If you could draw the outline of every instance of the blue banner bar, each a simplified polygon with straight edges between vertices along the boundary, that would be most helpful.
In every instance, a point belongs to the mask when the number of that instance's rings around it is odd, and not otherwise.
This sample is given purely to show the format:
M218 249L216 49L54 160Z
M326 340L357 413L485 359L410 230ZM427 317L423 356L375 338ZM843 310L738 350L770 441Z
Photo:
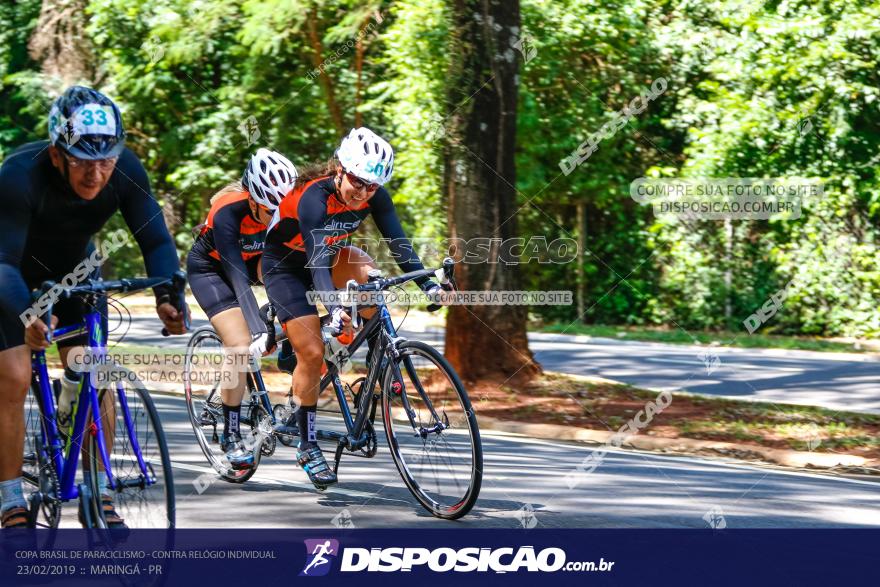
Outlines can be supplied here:
M542 587L542 580L556 585L630 585L674 583L678 585L837 585L849 581L874 583L880 560L880 530L858 529L807 530L533 530L500 529L468 530L405 529L391 530L262 530L233 528L213 530L131 530L124 534L82 530L2 531L0 585L152 585L197 587L208 582L245 587L354 579L367 584L411 585L413 580L427 580L429 585L526 585Z

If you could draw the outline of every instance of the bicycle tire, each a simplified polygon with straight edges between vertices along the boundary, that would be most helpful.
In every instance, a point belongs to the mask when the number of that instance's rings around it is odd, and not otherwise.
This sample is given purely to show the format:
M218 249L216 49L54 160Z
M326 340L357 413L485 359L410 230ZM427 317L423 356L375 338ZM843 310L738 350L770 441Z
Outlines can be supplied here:
M133 372L120 366L113 367L128 388L126 395L130 419L134 429L129 431L125 416L120 417L121 411L116 383L98 387L98 405L103 407L107 393L111 393L116 411L113 450L108 456L117 486L113 496L116 510L131 528L173 528L176 523L176 505L174 481L169 449L158 411L150 393ZM98 489L99 464L101 459L95 435L90 435L88 449L90 466L88 472L93 496L93 518L99 528L108 528ZM129 433L138 441L140 455L148 469L148 475L161 482L161 493L164 498L164 511L160 512L162 498L147 503L146 495L158 495L156 488L159 483L148 485L138 465L138 455L125 456L125 447L131 448ZM154 434L155 451L145 448L151 437L147 429L141 436L137 417L142 409L145 422ZM133 405L133 400L140 401L141 406ZM147 487L154 488L152 492L147 492ZM161 468L161 477L155 465Z
M231 483L244 483L254 475L259 465L262 451L260 447L254 450L254 462L251 467L244 469L235 469L223 462L219 445L205 436L205 426L200 423L205 406L197 405L198 399L193 396L192 382L195 378L193 368L193 356L203 342L212 341L222 349L222 342L219 336L212 327L203 327L193 333L187 345L184 367L184 379L185 401L191 425L201 450L212 469L224 480ZM206 399L211 400L214 394L219 394L216 384ZM214 430L218 424L222 429L222 412L214 423ZM212 446L216 445L216 451Z
M483 464L482 446L476 417L466 391L457 374L442 354L430 345L417 341L404 341L398 346L401 356L389 363L384 370L382 400L383 416L386 438L392 457L404 483L419 503L436 517L453 520L460 518L468 513L476 503L482 482ZM418 354L427 359L443 372L452 387L462 409L460 417L465 423L471 439L471 460L469 484L460 499L448 505L435 500L411 473L410 464L403 453L396 429L400 428L402 432L406 431L412 436L413 429L411 420L409 426L394 423L394 407L392 403L400 396L392 390L394 367L400 365L408 358Z
M22 471L23 480L27 485L36 488L28 500L30 508L39 507L39 512L32 512L37 528L57 528L60 522L62 501L59 496L60 486L54 460L49 453L43 439L47 438L44 411L39 398L36 383L32 382L25 400L25 432ZM34 498L40 500L38 505Z

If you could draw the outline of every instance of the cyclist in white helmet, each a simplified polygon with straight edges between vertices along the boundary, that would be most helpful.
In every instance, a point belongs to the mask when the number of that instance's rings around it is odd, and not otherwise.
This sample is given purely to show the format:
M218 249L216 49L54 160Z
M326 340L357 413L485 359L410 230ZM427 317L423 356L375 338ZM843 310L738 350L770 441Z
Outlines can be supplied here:
M213 325L227 349L249 349L250 354L259 357L269 352L267 327L260 318L258 304L250 286L262 282L261 263L267 225L285 195L293 188L297 175L296 168L288 159L276 152L261 147L250 160L242 179L223 188L211 200L211 208L187 259L187 270L193 294ZM247 353L237 352L235 361L226 363L228 369L239 369L223 380L230 387L221 389L224 418L221 446L231 466L237 470L253 466L254 453L243 446L239 427L240 407L246 382L240 370L247 362Z
M401 269L406 272L423 269L422 263L403 231L389 193L383 186L393 175L394 152L389 144L366 127L352 130L337 149L336 160L327 165L312 167L301 174L293 191L281 204L268 231L264 259L264 273L267 292L292 344L297 358L292 387L302 407L294 413L300 436L297 460L315 486L322 489L337 481L316 440L316 406L324 350L316 305L308 300L307 293L311 287L318 292L329 292L343 287L350 278L366 283L368 271L375 266L373 260L362 250L345 243L367 216L372 217ZM352 320L343 308L328 300L323 303L332 314L331 326L339 333ZM426 277L417 284L425 291L435 295L440 288ZM367 318L375 311L362 313Z

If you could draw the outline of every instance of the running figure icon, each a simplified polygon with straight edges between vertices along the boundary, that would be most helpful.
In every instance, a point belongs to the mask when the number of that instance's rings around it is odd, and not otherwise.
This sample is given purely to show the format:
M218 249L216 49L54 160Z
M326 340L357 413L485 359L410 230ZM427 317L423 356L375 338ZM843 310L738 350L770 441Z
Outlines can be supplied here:
M305 540L307 553L309 554L306 566L299 575L302 576L315 576L324 575L328 573L330 569L330 557L334 557L338 555L338 541L333 539L315 540ZM316 573L310 574L311 570L316 570Z

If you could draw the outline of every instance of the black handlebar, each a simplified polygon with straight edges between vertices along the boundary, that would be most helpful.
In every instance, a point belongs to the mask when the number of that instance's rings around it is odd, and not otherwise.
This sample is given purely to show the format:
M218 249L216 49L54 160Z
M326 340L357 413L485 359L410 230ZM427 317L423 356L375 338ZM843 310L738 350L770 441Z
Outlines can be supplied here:
M187 330L191 327L185 301L186 274L182 271L178 271L169 277L158 277L126 278L108 281L97 279L90 279L79 285L72 287L61 287L57 297L64 299L68 299L74 296L96 294L136 292L170 283L173 287L177 298L175 306L180 311L184 312L184 323ZM59 284L53 281L43 281L39 291L41 296L56 288ZM42 318L51 333L51 319L54 302L48 304L46 311ZM164 327L162 331L163 336L169 336L170 332Z
M356 292L377 292L424 277L435 277L436 270L425 269L423 270L409 272L396 277L386 278L375 278L365 284L358 284ZM443 262L442 267L446 283L440 283L444 290L449 291L453 289L452 282L454 275L454 268L455 262L451 257L446 257ZM440 304L429 304L427 309L432 312L438 310L442 307Z

